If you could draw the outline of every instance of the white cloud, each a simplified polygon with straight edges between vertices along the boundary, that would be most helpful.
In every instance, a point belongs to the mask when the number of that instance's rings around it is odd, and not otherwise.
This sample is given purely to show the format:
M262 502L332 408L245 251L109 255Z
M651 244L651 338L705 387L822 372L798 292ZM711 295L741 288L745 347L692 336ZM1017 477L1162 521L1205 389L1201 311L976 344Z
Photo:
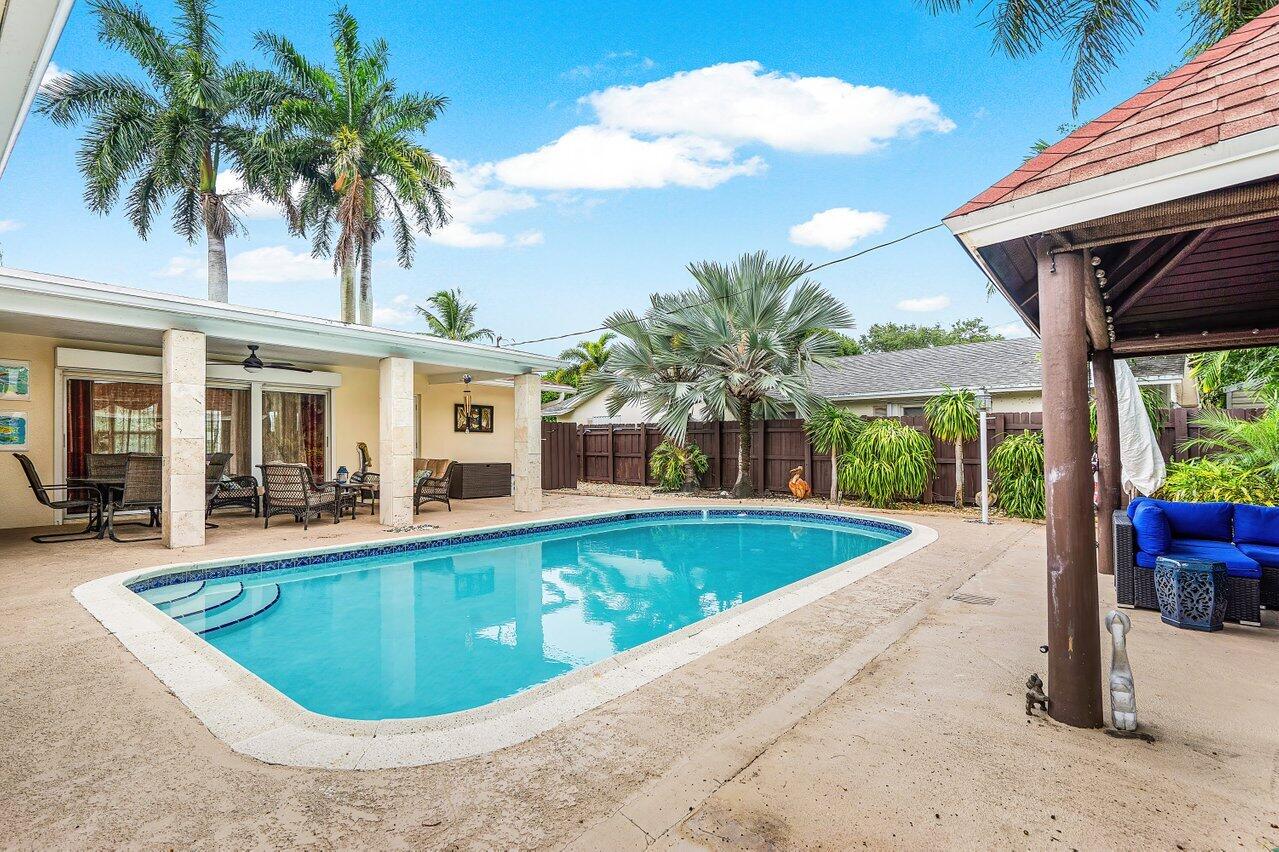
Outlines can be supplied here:
M432 242L442 245L458 248L498 248L507 244L507 237L503 234L491 231L477 231L465 222L455 220L443 228L433 231L429 238Z
M1031 331L1024 323L1018 322L1014 322L994 327L993 331L1007 338L1016 338L1027 337L1031 335Z
M650 70L656 67L656 62L648 56L639 56L633 51L608 52L595 63L578 65L565 72L562 76L571 79L584 79L602 76L624 76Z
M896 309L912 312L931 312L943 310L952 304L950 297L943 295L900 300L896 305Z
M483 163L473 166L465 162L444 160L452 175L454 186L448 193L451 220L448 225L433 232L429 238L433 243L460 248L500 248L511 244L524 245L517 236L514 241L504 233L480 227L506 215L531 209L538 206L538 200L530 193L496 186L493 163Z
M42 77L40 85L42 89L57 81L64 79L70 75L55 63L51 61L47 66L45 71Z
M529 230L518 233L515 237L515 244L522 247L527 247L541 245L544 241L544 236L542 232L537 230Z
M197 258L187 256L173 256L165 266L151 273L154 277L167 278L185 278L205 269L207 265Z
M372 316L374 324L380 326L401 326L409 324L414 318L415 314L410 297L406 294L398 294L391 299L387 305L375 304Z
M717 64L641 85L615 86L583 97L580 101L593 107L602 126L635 133L658 135L690 135L716 139L735 144L760 143L784 151L853 155L865 153L896 137L913 136L926 131L949 132L955 125L928 96L902 93L880 86L857 85L834 77L803 77L765 70L758 61Z
M573 129L556 140L536 150L498 162L494 167L495 176L509 185L545 189L596 189L658 188L670 185L700 188L711 188L735 176L755 174L762 170L764 163L758 156L737 162L733 147L717 140L690 136L665 136L650 140L641 139L626 131L586 124Z
M285 245L256 248L232 256L228 263L228 273L230 280L235 282L280 283L326 280L334 276L331 261L313 257L307 252L294 252Z
M17 230L22 227L22 223L20 221L12 219L0 219L0 233L5 233Z
M238 173L228 170L217 173L216 186L219 193L232 195L231 205L239 215L247 219L264 220L283 218L283 211L278 207L256 193L245 192L243 181Z
M886 213L871 211L861 211L845 207L838 207L819 212L803 223L790 227L789 238L791 242L798 245L822 247L832 251L846 249L863 238L883 231L890 219Z

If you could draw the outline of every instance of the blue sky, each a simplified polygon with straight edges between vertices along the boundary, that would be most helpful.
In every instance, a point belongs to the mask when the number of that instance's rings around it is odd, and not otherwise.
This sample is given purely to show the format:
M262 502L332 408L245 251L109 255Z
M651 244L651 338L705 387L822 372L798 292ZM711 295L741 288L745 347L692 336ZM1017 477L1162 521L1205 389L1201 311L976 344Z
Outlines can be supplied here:
M993 55L975 14L931 17L909 0L841 4L815 3L382 3L351 2L365 38L386 37L401 88L446 94L451 104L427 137L429 148L450 161L457 178L454 226L430 239L423 237L413 269L398 268L388 241L375 252L377 324L422 330L410 308L438 289L458 287L480 305L479 320L511 342L588 328L619 307L643 307L647 293L686 286L685 263L763 249L823 262L932 223L1016 167L1032 142L1070 119L1068 69L1056 47L1021 61ZM78 134L31 116L0 182L0 244L6 265L174 293L204 295L203 243L191 245L161 227L142 242L119 213L103 217L84 211L74 157ZM879 321L943 322L977 314L999 328L1016 323L1012 311L998 299L986 301L983 279L947 232L941 230L821 272L817 277L850 306L860 331ZM271 211L248 208L248 235L230 241L232 302L328 316L337 314L337 284L326 260L316 260ZM327 2L266 3L223 0L218 5L228 55L257 61L251 35L261 28L287 35L316 60L327 61ZM1168 3L1098 96L1080 111L1089 118L1142 87L1146 74L1176 64L1185 37ZM58 69L133 71L128 61L100 46L86 3L77 3L53 59ZM173 15L167 0L143 0L156 21ZM571 340L529 347L555 353Z

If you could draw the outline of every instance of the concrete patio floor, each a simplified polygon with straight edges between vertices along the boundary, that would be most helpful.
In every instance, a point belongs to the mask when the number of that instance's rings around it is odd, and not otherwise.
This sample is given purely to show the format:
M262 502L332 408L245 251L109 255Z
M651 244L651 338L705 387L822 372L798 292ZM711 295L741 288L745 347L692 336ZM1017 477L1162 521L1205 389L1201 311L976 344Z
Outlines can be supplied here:
M213 736L69 595L76 584L126 568L390 536L371 518L311 526L221 516L205 547L175 554L152 543L34 545L16 530L0 534L0 841L18 847L213 846L483 848L702 846L713 848L896 846L1083 848L1274 846L1279 765L1279 631L1232 627L1212 637L1173 631L1150 613L1135 613L1131 648L1142 718L1157 739L1153 744L1067 729L1022 714L1022 684L1030 671L1043 669L1043 528L1011 521L984 528L953 515L905 514L939 531L939 542L534 740L485 756L432 766L358 773L297 769L264 764L233 752ZM541 514L516 516L507 500L471 501L418 516L448 529L662 503L551 493ZM997 598L990 607L961 603L947 597L959 588Z

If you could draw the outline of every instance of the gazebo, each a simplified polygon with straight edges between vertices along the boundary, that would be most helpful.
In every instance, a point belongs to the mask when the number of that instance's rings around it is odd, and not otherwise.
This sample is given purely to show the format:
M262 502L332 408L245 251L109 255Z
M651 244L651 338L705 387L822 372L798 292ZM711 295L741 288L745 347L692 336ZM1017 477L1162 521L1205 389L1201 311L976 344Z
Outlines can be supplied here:
M1110 519L1121 498L1114 358L1279 345L1279 7L1260 16L1171 74L1058 142L948 216L945 222L969 254L1042 341L1047 500L1048 685L1051 717L1076 727L1099 727L1103 720L1097 573L1114 573ZM1097 401L1100 503L1095 527L1087 398L1090 360Z

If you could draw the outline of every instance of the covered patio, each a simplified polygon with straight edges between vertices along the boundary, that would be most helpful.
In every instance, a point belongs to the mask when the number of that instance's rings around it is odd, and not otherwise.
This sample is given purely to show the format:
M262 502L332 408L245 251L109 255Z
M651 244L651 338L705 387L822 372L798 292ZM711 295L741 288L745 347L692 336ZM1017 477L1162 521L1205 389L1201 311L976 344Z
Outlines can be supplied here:
M1139 355L1186 353L1279 344L1279 46L1279 10L1271 10L1163 79L1066 137L954 212L945 221L975 261L1043 343L1044 412L1047 494L1048 641L1050 716L1081 728L1102 726L1103 711L1097 577L1114 573L1110 517L1121 501L1115 359ZM1088 411L1089 361L1096 389L1100 489L1094 528Z
M555 359L535 354L170 295L0 268L0 359L21 378L3 409L16 428L6 449L7 476L0 479L0 529L48 526L67 520L39 504L11 453L27 454L44 483L64 483L78 475L86 452L147 452L163 454L161 532L166 548L200 547L206 540L206 452L231 452L231 472L258 475L260 464L279 461L306 464L316 481L332 480L339 469L360 470L357 442L366 444L380 480L377 508L381 527L401 528L413 524L415 459L431 458L510 467L512 508L533 513L541 507L540 373L559 364ZM484 407L487 418L478 428L458 428L457 406ZM266 366L245 361L254 345Z

